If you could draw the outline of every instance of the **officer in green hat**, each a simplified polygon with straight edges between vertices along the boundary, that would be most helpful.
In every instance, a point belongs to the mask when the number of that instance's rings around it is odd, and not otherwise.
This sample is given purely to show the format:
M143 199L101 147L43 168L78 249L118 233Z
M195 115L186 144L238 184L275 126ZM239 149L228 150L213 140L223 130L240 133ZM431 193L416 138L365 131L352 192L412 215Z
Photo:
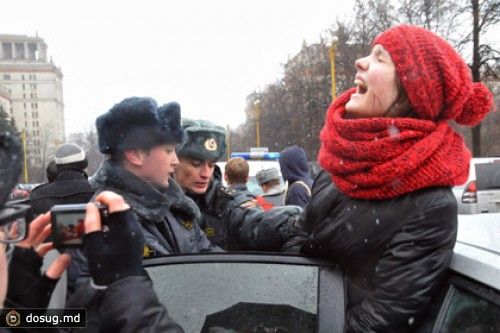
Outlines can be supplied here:
M177 152L180 164L176 168L174 174L175 181L185 191L186 195L192 198L201 210L201 218L197 220L211 242L226 250L237 251L279 251L287 238L290 225L297 219L302 211L301 207L293 206L277 207L265 212L254 200L253 196L223 186L221 170L215 163L225 154L226 149L225 134L224 128L205 120L182 119L182 124L186 137L182 144L178 146Z

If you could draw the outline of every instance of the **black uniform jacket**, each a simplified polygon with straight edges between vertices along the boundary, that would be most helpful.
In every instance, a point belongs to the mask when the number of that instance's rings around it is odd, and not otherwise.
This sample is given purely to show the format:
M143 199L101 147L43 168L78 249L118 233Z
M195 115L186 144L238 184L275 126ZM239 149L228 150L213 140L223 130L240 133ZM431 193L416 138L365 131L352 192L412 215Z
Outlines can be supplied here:
M223 187L221 180L221 170L216 166L212 180L205 194L199 195L187 193L194 200L201 210L201 217L198 222L213 244L216 244L225 250L232 251L279 251L287 240L290 227L294 221L298 219L303 209L297 206L291 206L275 207L265 212L255 200L255 196L247 191L240 191Z
M427 188L386 200L364 200L351 198L340 192L332 182L329 173L323 172L315 181L312 198L303 216L294 229L292 237L284 247L285 251L300 252L310 256L325 258L339 263L346 273L348 298L346 323L348 332L401 332L412 331L430 303L432 297L438 289L448 268L452 255L457 233L457 207L456 200L449 187Z
M110 190L122 195L136 215L141 224L145 239L144 257L183 253L214 252L222 252L219 247L212 245L195 221L200 214L199 210L195 203L185 195L172 178L169 181L169 187L162 193L130 172L106 160L91 180L92 186L99 192L106 190Z

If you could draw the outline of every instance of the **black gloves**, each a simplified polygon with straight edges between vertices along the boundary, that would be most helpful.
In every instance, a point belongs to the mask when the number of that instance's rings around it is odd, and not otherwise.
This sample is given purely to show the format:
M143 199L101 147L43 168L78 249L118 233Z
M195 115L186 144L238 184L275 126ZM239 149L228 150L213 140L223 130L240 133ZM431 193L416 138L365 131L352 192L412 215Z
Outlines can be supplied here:
M46 308L49 304L52 293L56 285L58 280L50 278L41 274L41 267L43 263L43 259L32 249L15 246L13 252L8 271L9 279L7 297L6 303L11 302L17 306L28 308Z
M95 284L99 286L106 286L118 280L131 276L140 276L142 271L142 260L143 254L144 238L138 222L133 212L129 210L109 214L106 221L102 221L104 231L92 232L84 236L85 247L89 265L90 273Z

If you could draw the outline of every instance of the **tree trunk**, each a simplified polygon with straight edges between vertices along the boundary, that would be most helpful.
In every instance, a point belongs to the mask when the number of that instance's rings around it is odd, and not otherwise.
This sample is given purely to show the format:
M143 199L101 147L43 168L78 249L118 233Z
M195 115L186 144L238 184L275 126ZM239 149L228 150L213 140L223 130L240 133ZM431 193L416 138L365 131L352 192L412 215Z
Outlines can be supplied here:
M474 82L480 82L480 65L479 42L479 33L480 35L479 26L479 0L471 0L472 5L473 23L473 52L472 73L472 77ZM472 149L473 157L481 157L481 122L471 129L472 137Z

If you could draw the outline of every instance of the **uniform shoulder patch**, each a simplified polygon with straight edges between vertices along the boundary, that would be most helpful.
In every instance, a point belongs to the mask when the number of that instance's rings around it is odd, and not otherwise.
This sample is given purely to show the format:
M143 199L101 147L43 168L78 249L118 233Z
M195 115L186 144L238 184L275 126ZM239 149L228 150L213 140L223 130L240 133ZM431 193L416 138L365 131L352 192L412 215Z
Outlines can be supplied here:
M250 209L255 207L259 205L257 201L253 200L249 200L240 204L238 207L245 209Z

